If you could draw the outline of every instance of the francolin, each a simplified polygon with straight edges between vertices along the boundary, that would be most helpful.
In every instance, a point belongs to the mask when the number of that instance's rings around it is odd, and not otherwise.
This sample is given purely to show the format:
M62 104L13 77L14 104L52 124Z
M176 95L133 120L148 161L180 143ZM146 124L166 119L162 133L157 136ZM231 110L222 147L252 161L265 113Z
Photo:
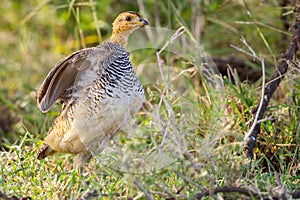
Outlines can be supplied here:
M128 123L132 117L140 108L145 99L143 88L135 72L129 59L129 53L125 50L129 35L134 31L149 23L136 12L129 11L120 14L114 21L112 35L108 42L104 42L95 47L82 49L70 55L57 64L49 73L43 82L37 94L37 102L39 107L42 112L47 112L56 101L62 103L62 110L60 114L54 121L43 144L38 151L37 158L42 159L57 152L75 154L74 161L74 168L83 169L86 163L91 159L93 155L100 153L113 136Z

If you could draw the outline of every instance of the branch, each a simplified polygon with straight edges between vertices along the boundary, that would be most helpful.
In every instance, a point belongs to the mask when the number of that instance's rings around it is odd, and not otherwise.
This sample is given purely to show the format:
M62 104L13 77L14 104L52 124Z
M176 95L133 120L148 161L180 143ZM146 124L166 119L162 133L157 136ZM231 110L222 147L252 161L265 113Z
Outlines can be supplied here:
M269 194L265 195L260 194L244 188L232 186L224 186L222 187L218 187L211 191L207 190L207 191L201 193L197 193L194 197L195 200L199 200L203 198L204 197L211 196L209 195L220 193L237 193L249 197L257 199L268 200L278 200L283 198L280 195L279 197L275 196L270 196ZM291 199L296 199L300 197L300 190L297 190L290 194L291 195Z
M283 55L277 70L269 82L270 83L265 86L265 93L262 104L261 103L261 108L259 112L255 111L256 112L256 117L258 121L262 119L265 112L268 104L272 96L276 90L279 85L281 81L284 77L287 71L290 61L291 63L296 54L299 48L300 28L300 0L297 0L295 5L296 17L295 30L293 34L292 40L289 45L288 48ZM245 142L243 149L245 155L251 158L253 157L253 150L257 140L257 138L260 132L260 125L258 122L250 133L248 138Z
M218 187L216 188L212 191L206 191L202 193L199 193L195 195L194 199L198 199L197 200L210 195L212 194L223 193L237 193L245 195L251 197L258 198L260 197L259 194L256 193L251 191L244 188L237 187L231 186L225 186L223 187Z

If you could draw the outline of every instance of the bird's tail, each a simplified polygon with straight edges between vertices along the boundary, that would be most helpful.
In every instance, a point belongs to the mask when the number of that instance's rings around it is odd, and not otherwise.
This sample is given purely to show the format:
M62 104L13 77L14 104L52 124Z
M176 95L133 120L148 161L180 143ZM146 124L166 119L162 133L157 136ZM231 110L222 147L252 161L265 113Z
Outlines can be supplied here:
M48 144L44 143L39 149L39 150L37 154L37 159L41 160L42 159L46 157L55 153L56 151L49 146Z

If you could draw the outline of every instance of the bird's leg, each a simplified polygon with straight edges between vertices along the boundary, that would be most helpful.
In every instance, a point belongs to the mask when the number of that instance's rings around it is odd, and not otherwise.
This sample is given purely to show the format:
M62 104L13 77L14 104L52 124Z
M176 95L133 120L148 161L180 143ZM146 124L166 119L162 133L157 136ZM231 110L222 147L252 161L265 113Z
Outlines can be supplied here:
M85 151L81 152L75 155L73 165L74 169L79 169L77 170L81 173L83 172L85 168L85 164L92 158L92 154L88 151Z

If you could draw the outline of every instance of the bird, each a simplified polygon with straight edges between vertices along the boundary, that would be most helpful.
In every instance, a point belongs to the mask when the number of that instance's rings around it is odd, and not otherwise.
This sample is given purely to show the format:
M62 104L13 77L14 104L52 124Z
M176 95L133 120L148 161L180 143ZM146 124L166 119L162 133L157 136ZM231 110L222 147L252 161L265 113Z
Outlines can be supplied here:
M121 130L125 127L142 106L145 99L144 89L135 72L129 58L129 53L126 49L129 35L136 30L150 24L135 11L127 11L118 15L112 24L112 34L109 40L101 43L95 47L81 49L63 59L52 68L42 83L37 93L37 105L42 112L48 112L55 102L62 104L62 108L60 113L50 127L42 145L37 152L37 159L42 159L58 152L61 153L74 154L73 167L82 171L91 158L101 152L109 141Z

